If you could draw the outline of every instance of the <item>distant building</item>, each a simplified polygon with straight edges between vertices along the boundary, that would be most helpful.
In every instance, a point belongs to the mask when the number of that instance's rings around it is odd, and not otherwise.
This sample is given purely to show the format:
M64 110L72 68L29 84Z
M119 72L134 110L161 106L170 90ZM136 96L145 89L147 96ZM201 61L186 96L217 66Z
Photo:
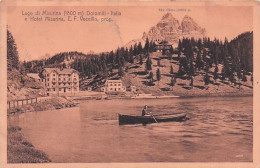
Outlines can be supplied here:
M126 87L124 86L123 85L121 80L107 80L104 87L100 89L102 90L101 91L109 93L110 92L126 92Z
M41 81L41 79L38 74L39 73L27 73L27 77L28 76L36 80L37 81Z
M79 92L79 75L77 70L65 68L64 69L54 68L45 68L42 73L42 81L44 84L47 94L48 95L59 95L70 94L74 94Z
M162 41L158 43L157 42L155 49L156 47L156 52L161 52L166 51L164 52L169 52L172 46L172 44L171 44L166 41Z

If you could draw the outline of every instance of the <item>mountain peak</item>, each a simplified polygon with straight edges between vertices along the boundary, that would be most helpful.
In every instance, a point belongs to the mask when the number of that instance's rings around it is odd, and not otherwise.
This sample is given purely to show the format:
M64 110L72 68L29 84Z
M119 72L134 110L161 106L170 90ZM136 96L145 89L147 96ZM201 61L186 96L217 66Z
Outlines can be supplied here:
M150 40L159 42L162 41L167 41L173 44L178 42L178 40L184 38L182 37L189 38L194 37L195 39L204 37L206 32L205 29L201 28L190 16L186 15L184 17L181 23L180 24L179 20L173 17L172 13L167 13L163 15L161 19L155 26L151 27L149 31L144 33L142 38L144 41L147 37Z
M166 13L166 14L162 16L162 20L165 19L171 18L169 19L173 18L173 15L170 13Z
M190 34L190 33L195 31L203 35L203 37L205 33L205 29L201 28L190 16L186 15L185 15L181 23L182 30L184 34Z

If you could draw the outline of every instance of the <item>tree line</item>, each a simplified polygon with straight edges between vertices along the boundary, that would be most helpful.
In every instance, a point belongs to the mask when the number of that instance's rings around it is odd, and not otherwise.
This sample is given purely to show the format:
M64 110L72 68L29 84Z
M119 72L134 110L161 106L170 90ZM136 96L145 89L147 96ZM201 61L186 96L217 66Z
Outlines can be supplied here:
M234 39L229 42L226 38L223 42L218 39L211 40L210 38L205 38L196 40L193 38L189 39L185 38L179 41L177 49L178 56L179 66L177 77L181 77L186 76L193 81L193 77L199 74L204 73L204 80L206 85L210 83L210 79L209 72L210 68L214 68L213 75L214 80L220 79L223 81L228 78L231 83L236 83L235 75L239 80L246 81L246 75L252 74L253 68L253 32L247 32L240 35ZM219 73L219 66L223 67Z

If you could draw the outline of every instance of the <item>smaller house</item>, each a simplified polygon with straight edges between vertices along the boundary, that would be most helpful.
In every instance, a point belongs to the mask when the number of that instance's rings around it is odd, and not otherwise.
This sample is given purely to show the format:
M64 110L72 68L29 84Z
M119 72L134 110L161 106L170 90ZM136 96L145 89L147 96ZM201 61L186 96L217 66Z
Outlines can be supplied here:
M39 77L38 73L27 73L27 77L28 76L36 80L37 81L41 82L41 78Z
M164 52L169 52L172 47L172 44L171 44L166 41L163 41L159 42L157 45L156 43L156 47L154 48L156 48L156 52L161 52L166 51Z
M100 89L102 90L100 91L103 91L107 93L112 92L126 92L126 88L127 87L123 86L123 84L121 80L107 80L104 87Z

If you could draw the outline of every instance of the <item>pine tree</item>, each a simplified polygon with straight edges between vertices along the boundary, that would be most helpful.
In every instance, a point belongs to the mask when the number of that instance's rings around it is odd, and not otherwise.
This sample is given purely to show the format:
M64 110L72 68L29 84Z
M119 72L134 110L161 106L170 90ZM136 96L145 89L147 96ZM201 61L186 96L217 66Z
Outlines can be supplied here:
M196 62L196 67L198 70L199 72L203 66L203 63L201 58L201 54L199 51L197 54L196 60L195 64Z
M170 74L173 75L174 73L172 65L171 64L170 70Z
M150 71L151 69L152 71L152 63L149 57L148 56L146 63L146 70Z
M129 53L129 61L130 63L134 63L134 59L132 51Z
M8 29L7 32L7 65L8 71L11 71L13 69L19 69L19 57L16 44L15 41L15 40L12 35L10 31Z
M153 80L154 82L153 76L153 72L150 72L148 77L149 81L149 85L153 85Z
M160 67L161 66L160 61L160 59L158 59L157 62L157 66Z
M143 58L141 54L139 57L139 64L142 65L143 63Z
M148 37L147 36L144 48L144 52L147 53L149 52L149 49L150 45Z
M218 77L218 67L217 64L214 70L214 76L215 84Z
M161 75L159 67L156 72L156 79L157 77L158 84L159 86L159 82L161 79Z
M191 60L190 65L189 74L190 76L194 76L195 74L193 63Z
M253 72L251 75L251 79L250 79L252 83L253 86Z
M143 53L142 45L141 42L139 42L137 47L138 53L139 54Z
M208 85L210 81L210 78L207 71L206 74L204 77L204 81L205 85Z
M190 78L190 85L192 89L193 87L193 80L194 82L192 75Z
M176 82L176 78L174 77L171 78L171 83L172 89L173 91L173 86L175 86Z
M170 46L170 48L169 52L172 57L172 54L174 54L174 51L172 46Z
M179 77L183 77L184 73L183 68L182 70L182 65L179 65L178 74Z
M124 72L122 66L120 66L118 70L118 74L121 78L124 74Z

